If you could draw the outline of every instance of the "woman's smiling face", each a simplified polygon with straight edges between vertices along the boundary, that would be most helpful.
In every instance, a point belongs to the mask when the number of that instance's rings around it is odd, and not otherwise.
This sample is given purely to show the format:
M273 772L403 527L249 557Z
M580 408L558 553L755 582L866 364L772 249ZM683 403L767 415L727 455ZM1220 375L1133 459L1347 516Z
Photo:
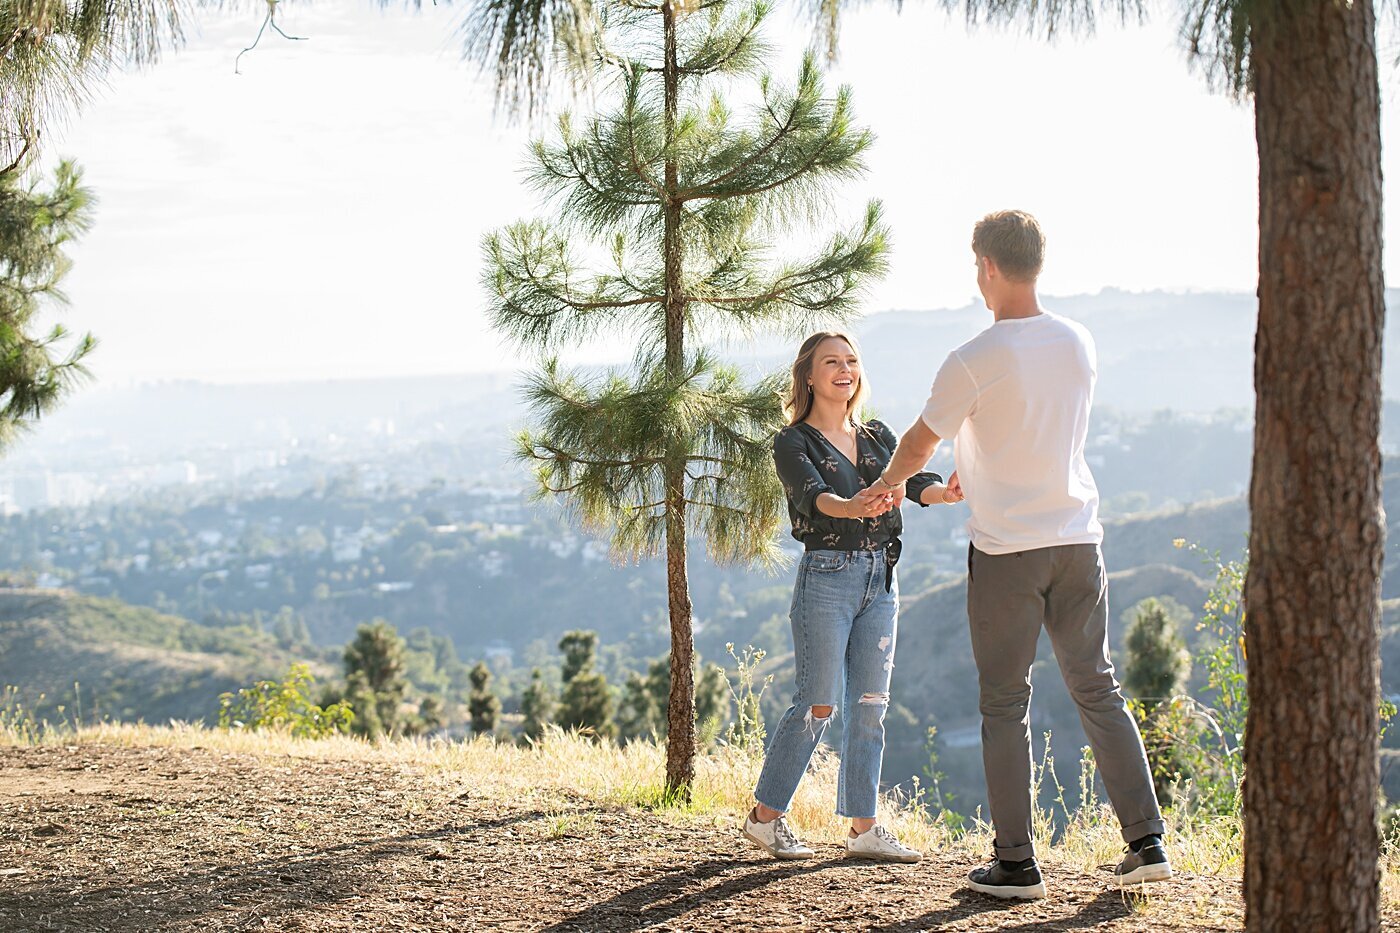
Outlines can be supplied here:
M811 380L813 393L818 399L846 404L853 398L859 387L861 375L860 362L856 353L847 341L838 337L830 337L819 344L813 357Z

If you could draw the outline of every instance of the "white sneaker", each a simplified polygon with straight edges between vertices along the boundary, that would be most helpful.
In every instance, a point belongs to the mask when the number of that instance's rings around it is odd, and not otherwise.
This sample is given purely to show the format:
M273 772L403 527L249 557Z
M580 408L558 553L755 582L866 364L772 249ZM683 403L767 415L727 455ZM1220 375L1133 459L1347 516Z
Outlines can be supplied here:
M848 833L845 840L846 856L854 857L903 863L917 863L922 859L922 853L904 845L884 826L877 824L869 830L853 837Z
M743 827L744 835L777 859L784 860L805 859L813 856L814 852L797 838L787 823L784 816L780 816L769 822L765 823L755 820L752 809L746 816Z

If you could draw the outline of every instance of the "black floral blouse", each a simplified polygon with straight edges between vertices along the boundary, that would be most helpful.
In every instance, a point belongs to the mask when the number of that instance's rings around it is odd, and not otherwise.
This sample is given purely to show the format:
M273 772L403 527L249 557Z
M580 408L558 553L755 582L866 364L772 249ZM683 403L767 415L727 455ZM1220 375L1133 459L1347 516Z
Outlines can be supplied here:
M848 519L825 515L816 506L816 497L827 491L848 499L876 481L892 457L898 438L882 421L873 420L857 426L857 461L854 465L818 429L804 422L781 429L773 440L775 465L787 497L793 537L802 542L807 550L884 550L902 532L902 517L898 508L872 518ZM921 505L920 496L928 486L944 482L939 474L921 471L906 482L907 498Z

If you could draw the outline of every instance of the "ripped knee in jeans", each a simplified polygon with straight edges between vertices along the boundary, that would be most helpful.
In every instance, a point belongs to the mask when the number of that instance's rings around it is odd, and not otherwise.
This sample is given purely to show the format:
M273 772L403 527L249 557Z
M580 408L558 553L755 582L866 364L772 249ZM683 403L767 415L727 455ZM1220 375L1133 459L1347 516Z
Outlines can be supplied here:
M808 732L815 738L818 732L818 728L825 729L835 711L835 707L831 705L813 705L808 708L805 719Z
M891 695L887 692L870 692L862 695L858 701L860 705L873 705L875 706L888 705Z

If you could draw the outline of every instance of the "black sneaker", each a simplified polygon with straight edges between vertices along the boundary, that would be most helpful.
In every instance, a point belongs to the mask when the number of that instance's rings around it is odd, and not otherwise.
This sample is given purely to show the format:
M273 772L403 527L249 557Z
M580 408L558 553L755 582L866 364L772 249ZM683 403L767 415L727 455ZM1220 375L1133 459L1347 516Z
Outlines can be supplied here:
M1124 858L1114 870L1114 882L1119 888L1150 882L1170 879L1173 874L1165 848L1160 835L1150 835L1133 843L1126 849Z
M1009 861L993 858L986 866L972 870L967 877L969 887L974 891L1005 899L1037 899L1046 897L1047 892L1037 861L1033 857L1022 861Z

